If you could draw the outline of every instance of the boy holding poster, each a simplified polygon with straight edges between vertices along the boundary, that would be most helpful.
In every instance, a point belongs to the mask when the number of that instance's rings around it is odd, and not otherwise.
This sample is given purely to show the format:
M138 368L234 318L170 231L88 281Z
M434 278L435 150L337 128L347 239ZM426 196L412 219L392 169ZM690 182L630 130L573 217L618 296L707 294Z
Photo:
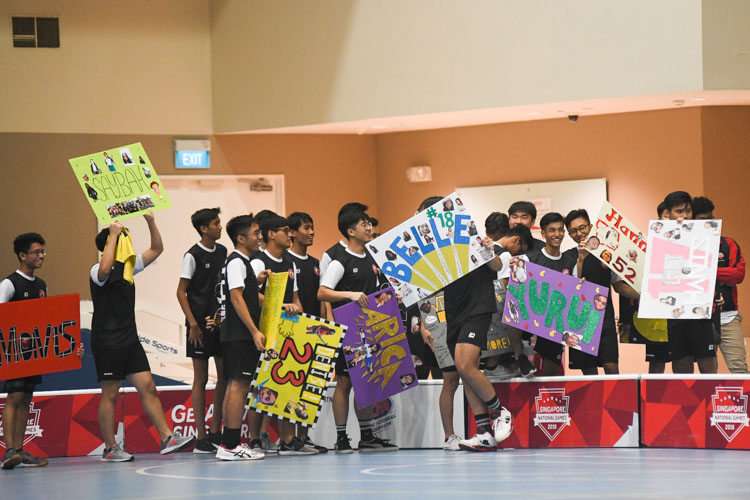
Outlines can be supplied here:
M700 373L717 373L716 351L713 336L713 328L711 318L706 319L668 319L667 323L669 348L672 356L672 368L674 373L693 373L693 360L697 361ZM692 219L692 198L689 193L682 191L669 193L664 199L665 207L671 220L681 221Z
M300 313L302 309L299 299L297 282L293 262L284 252L290 247L289 226L286 219L274 213L269 215L263 219L260 225L261 233L265 248L255 253L251 258L251 265L256 275L260 275L264 270L268 270L272 273L286 273L290 276L286 283L283 300L283 307L287 315L294 315ZM306 455L317 454L316 450L305 447L303 443L295 437L294 423L286 421L279 421L279 428L280 442L277 449L280 455ZM261 293L265 292L265 282L261 287ZM274 449L268 446L269 451Z
M309 214L302 212L293 212L287 219L290 230L291 247L284 253L291 260L294 265L300 303L304 312L313 316L326 317L325 309L317 297L320 280L320 264L318 259L308 254L308 247L312 246L314 239L314 223L312 218ZM308 427L297 424L297 436L307 447L315 449L320 453L328 453L328 448L314 444L308 435Z
M331 303L333 309L350 302L355 301L364 307L368 304L367 296L378 290L380 283L380 271L375 262L365 248L365 244L371 240L371 224L369 216L364 211L355 209L346 211L342 209L339 214L338 227L342 235L347 238L347 248L337 251L321 278L318 299ZM333 410L337 433L336 454L353 454L346 431L351 387L351 382L343 353L339 353L336 362L337 383L333 398ZM385 440L375 437L372 430L372 406L356 409L361 435L359 446L360 452L385 451L394 451L399 449Z
M224 416L225 424L222 437L222 444L216 454L216 458L223 461L240 461L264 459L265 455L259 450L251 448L241 441L241 427L245 411L244 406L261 353L265 348L265 336L257 327L260 323L259 282L264 282L270 273L265 269L256 276L250 261L250 256L257 251L260 234L257 223L251 215L236 216L228 222L226 230L236 249L228 257L222 270L221 285L221 318L220 337L225 376L228 381ZM262 421L262 414L250 411L248 415L250 436L254 440L258 440Z
M124 451L115 441L116 403L122 382L125 378L135 387L141 398L143 408L161 436L161 454L172 453L192 444L196 438L181 435L179 431L172 431L167 424L151 373L147 357L139 340L135 317L135 295L134 276L151 264L163 251L162 239L152 214L148 212L144 216L149 228L151 239L150 248L139 255L135 254L130 236L120 223L115 221L96 236L96 247L101 253L101 260L90 269L90 287L94 309L92 320L92 349L96 366L97 377L102 389L98 412L101 431L105 446L101 460L107 462L133 461L133 456Z
M479 367L481 350L486 349L488 332L493 314L497 311L494 282L503 265L498 255L508 251L512 256L526 252L532 241L530 232L523 227L518 230L511 230L501 239L502 247L495 251L497 255L490 261L446 286L444 290L448 345L452 352L459 375L464 384L464 390L477 424L477 434L470 438L459 442L459 448L468 451L496 451L497 443L507 438L512 431L512 418L509 412L501 406L493 386ZM483 246L491 251L497 247L490 238L484 238Z
M2 424L6 450L2 460L2 469L11 469L17 466L24 467L36 467L48 465L48 461L31 455L22 449L31 400L35 386L42 382L42 375L5 380L3 392L8 393L2 417ZM0 282L0 303L32 299L43 298L47 296L46 282L33 274L42 267L46 255L45 241L39 233L27 233L18 236L13 243L14 252L19 261L19 269Z
M586 247L586 242L592 227L587 211L583 208L569 212L565 218L565 225L571 238L575 241L578 247L570 249L564 253L577 260L573 275L608 288L612 286L620 295L638 300L639 295L636 291L612 271L605 267L594 255L590 254ZM603 367L605 374L619 374L619 365L618 339L611 294L607 298L604 319L597 356L593 356L576 349L569 349L569 369L580 369L584 375L598 375L598 366Z
M541 233L546 242L544 247L528 254L529 261L565 274L570 274L576 263L575 255L561 253L560 247L565 235L565 227L564 220L561 214L555 212L551 212L544 215L540 221ZM539 336L536 337L535 352L539 353L542 358L542 376L548 376L561 375L561 365L563 345Z
M185 253L177 291L177 299L186 318L187 336L187 356L192 359L194 375L192 390L192 396L198 439L193 453L215 453L221 442L222 407L226 388L226 380L223 375L223 362L220 351L219 332L209 330L206 325L206 317L213 318L218 307L216 292L220 272L227 255L227 248L217 242L221 235L222 228L219 216L220 208L207 208L196 211L191 217L192 224L201 237L200 241L194 245ZM214 414L210 430L210 435L206 435L205 416L205 388L208 381L208 361L213 355L217 372L217 380L214 395Z

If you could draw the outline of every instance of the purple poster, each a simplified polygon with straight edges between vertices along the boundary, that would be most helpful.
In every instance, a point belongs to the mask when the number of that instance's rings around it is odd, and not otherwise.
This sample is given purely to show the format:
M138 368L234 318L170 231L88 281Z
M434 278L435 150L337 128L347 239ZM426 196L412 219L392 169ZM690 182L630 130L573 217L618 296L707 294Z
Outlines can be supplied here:
M348 332L342 343L342 351L350 376L358 407L362 408L418 385L416 373L414 366L394 289L389 287L368 296L369 302L365 309L353 301L332 311L336 322L348 326Z
M609 289L605 287L528 262L519 259L518 265L513 267L509 281L503 318L503 323L555 342L567 344L570 348L578 349L587 354L597 355Z

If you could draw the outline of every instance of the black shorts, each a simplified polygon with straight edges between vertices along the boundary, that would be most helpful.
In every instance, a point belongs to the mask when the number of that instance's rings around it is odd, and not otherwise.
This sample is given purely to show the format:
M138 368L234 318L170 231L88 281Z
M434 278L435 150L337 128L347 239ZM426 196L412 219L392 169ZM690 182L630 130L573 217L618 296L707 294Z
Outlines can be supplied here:
M30 395L33 394L34 390L37 385L42 383L42 375L35 375L33 376L11 379L5 381L3 391L9 394L12 393L22 392Z
M223 356L224 375L227 380L235 379L233 380L251 381L255 374L260 357L260 352L256 347L253 341L235 341L221 343L221 349Z
M557 343L537 335L534 351L538 353L544 359L552 361L560 365L562 361L563 348L562 344Z
M716 357L716 351L714 341L713 325L711 319L692 319L690 320L668 320L668 340L669 348L673 361L691 357L697 360L707 358Z
M95 362L97 374L97 381L120 381L125 379L127 375L146 371L150 371L150 366L145 352L140 342L124 346L96 346L92 345L92 350Z
M343 348L338 348L337 355L335 363L335 373L337 377L342 376L349 377L349 374L344 352L343 353Z
M619 338L615 329L610 328L602 330L600 340L599 348L597 356L593 356L585 353L578 349L568 348L569 360L569 368L581 370L591 368L602 367L604 363L617 363L619 360L619 353L618 346Z
M646 347L645 352L646 352L645 361L649 363L653 362L660 363L666 363L671 362L671 357L668 342L652 342L650 343L646 343Z
M478 347L481 349L486 349L487 343L487 337L493 313L474 315L461 321L449 323L447 329L447 342L451 355L455 360L455 348L458 343L467 343Z
M187 357L198 359L208 359L213 356L218 357L222 356L221 352L220 337L219 332L209 332L202 329L203 335L203 346L194 347L189 338L189 325L187 326L186 349Z

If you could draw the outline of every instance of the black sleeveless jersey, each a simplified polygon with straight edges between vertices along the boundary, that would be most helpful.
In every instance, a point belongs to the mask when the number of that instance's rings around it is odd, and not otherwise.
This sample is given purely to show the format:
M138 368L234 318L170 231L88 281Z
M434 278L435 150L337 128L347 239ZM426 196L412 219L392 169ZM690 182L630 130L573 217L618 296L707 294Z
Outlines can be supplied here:
M261 309L258 294L259 293L256 276L250 263L250 259L235 250L228 257L222 270L221 283L221 293L220 297L222 310L222 321L220 331L220 342L247 341L252 341L252 335L238 315L230 299L228 284L228 268L233 261L240 259L245 268L246 276L244 280L243 298L246 304L251 317L256 326L259 327Z
M258 251L251 256L251 261L258 259L264 263L265 269L269 270L273 273L288 273L288 278L284 296L283 303L288 304L293 302L294 284L294 279L295 275L294 270L294 266L291 259L286 253L284 253L280 262L276 260L264 251ZM265 282L260 289L260 293L265 293Z
M344 268L344 272L342 277L334 289L337 291L348 291L361 292L369 295L381 288L382 278L381 271L367 249L362 257L353 254L342 247L344 251L338 253L329 266L338 261ZM331 304L333 309L344 305L350 301L346 300Z
M593 255L589 254L583 262L582 273L580 277L584 278L588 281L600 285L609 289L611 284L612 271ZM614 313L611 290L609 291L603 326L609 328L615 328ZM577 262L578 252L577 248L572 248L563 253L568 254Z
M14 272L5 278L13 284L14 288L14 294L10 301L16 301L43 298L47 296L47 290L46 283L40 278L36 276L34 280L29 280L17 272Z
M90 278L90 288L94 309L92 320L92 345L115 346L123 346L139 343L135 317L135 286L123 278L124 264L116 261L110 274L104 285L100 286Z
M307 254L306 258L302 258L290 252L284 254L291 260L295 267L295 274L297 282L298 291L298 295L304 312L316 316L320 316L321 312L320 302L317 297L320 281L320 277L319 260Z
M207 251L196 243L185 253L191 255L195 262L195 269L187 289L187 297L190 309L200 328L205 331L205 317L214 315L219 306L217 285L220 281L222 268L227 256L227 248L217 243L213 252Z

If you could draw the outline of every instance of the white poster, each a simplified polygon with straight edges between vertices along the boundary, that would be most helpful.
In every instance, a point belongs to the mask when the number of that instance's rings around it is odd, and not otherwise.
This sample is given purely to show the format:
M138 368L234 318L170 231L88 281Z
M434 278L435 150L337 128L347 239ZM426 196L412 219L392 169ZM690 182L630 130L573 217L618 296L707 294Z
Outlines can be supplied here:
M670 220L653 220L649 222L648 247L644 272L644 280L638 314L639 318L694 319L710 319L713 304L718 262L718 252L721 230L721 220L686 220L681 223Z

